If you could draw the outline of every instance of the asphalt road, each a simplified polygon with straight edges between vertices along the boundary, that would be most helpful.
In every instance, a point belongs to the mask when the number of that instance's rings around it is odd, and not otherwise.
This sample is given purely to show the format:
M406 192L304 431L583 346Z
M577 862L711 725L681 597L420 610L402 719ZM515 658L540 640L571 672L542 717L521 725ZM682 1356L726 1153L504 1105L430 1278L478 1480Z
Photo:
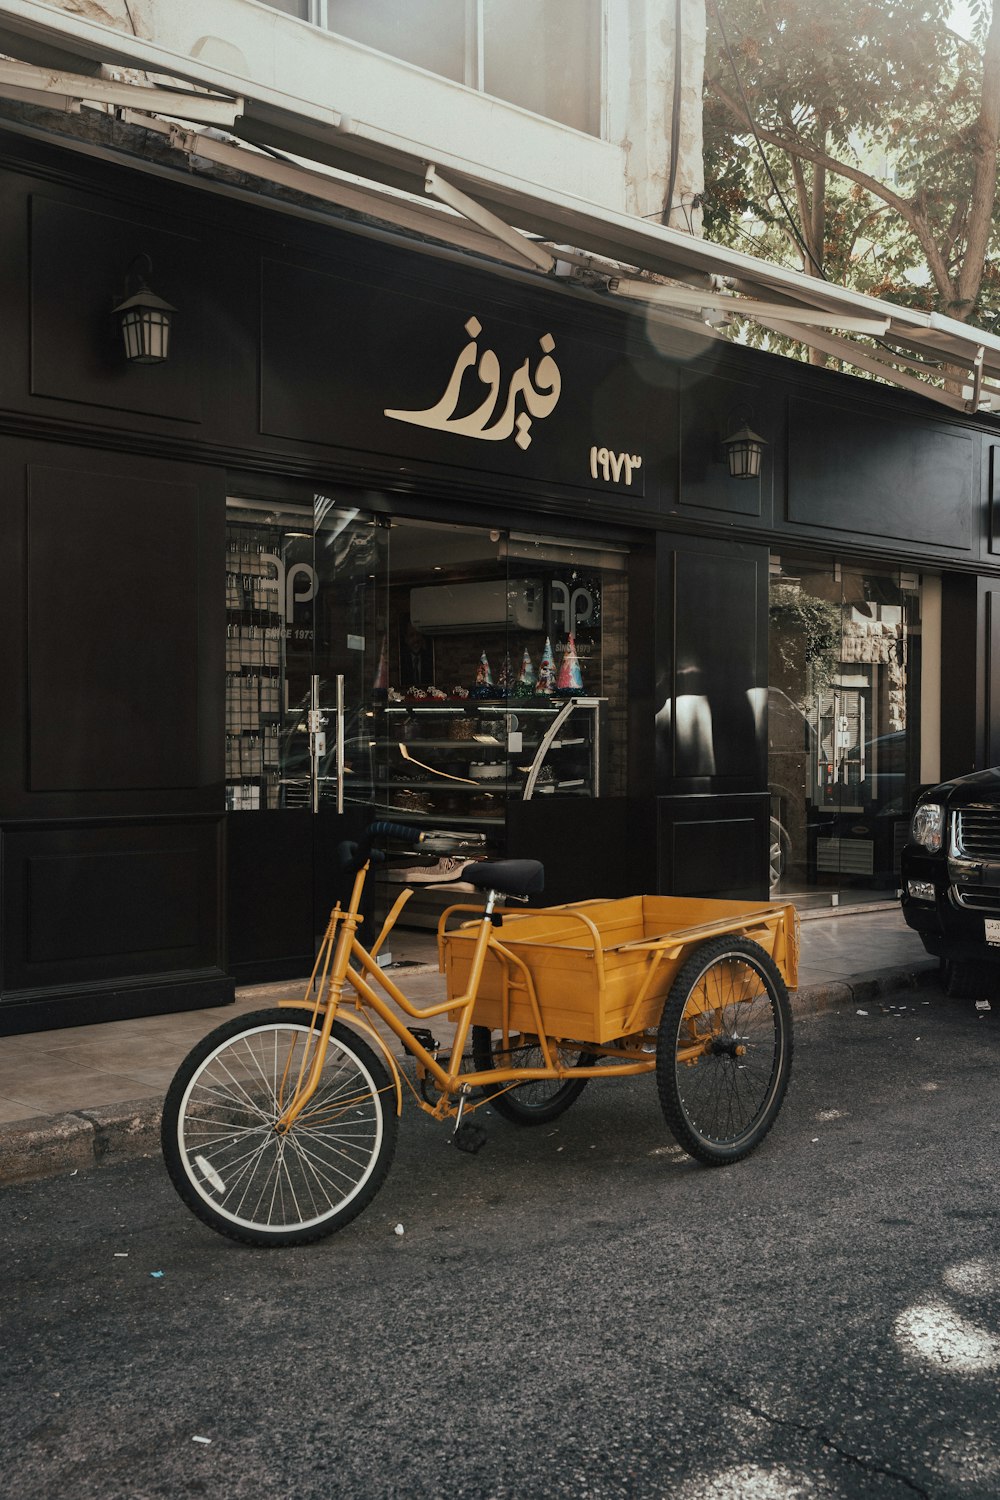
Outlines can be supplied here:
M474 1158L450 1148L444 1128L407 1109L390 1179L365 1215L338 1235L304 1250L240 1249L192 1219L153 1160L0 1191L3 1278L0 1490L21 1500L127 1500L203 1495L252 1500L390 1496L497 1497L653 1496L684 1500L878 1496L991 1497L1000 1495L1000 1274L997 1089L1000 1016L925 990L887 1006L799 1020L792 1088L773 1134L747 1162L719 1171L696 1166L670 1143L650 1080L593 1084L557 1124L522 1130L492 1116L488 1147Z

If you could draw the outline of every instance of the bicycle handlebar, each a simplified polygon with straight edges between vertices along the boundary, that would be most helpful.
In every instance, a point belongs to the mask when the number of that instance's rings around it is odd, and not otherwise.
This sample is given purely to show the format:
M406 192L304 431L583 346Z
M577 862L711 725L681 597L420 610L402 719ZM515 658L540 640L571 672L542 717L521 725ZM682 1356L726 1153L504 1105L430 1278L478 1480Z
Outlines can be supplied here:
M414 826L396 823L390 821L378 820L369 825L364 836L370 840L385 837L421 842L425 836L422 830Z
M342 841L338 848L338 862L346 873L356 873L369 860L383 861L385 857L383 852L372 847L377 839L392 838L420 842L423 837L422 831L412 826L379 820L370 824L358 841Z
M342 841L338 848L338 861L344 872L355 873L369 860L381 862L386 858L384 852L373 847L376 841L390 838L424 846L421 851L430 854L448 853L463 847L481 848L486 842L484 834L465 831L461 832L430 828L421 829L414 826L383 820L375 820L356 841Z

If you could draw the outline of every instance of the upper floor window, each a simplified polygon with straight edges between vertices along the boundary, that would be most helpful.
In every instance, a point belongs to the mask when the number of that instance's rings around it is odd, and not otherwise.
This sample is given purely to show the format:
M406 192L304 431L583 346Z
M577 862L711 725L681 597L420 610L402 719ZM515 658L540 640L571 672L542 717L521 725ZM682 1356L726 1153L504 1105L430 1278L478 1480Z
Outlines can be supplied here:
M409 0L403 5L397 0L265 0L276 8L387 54L595 136L601 135L603 0Z

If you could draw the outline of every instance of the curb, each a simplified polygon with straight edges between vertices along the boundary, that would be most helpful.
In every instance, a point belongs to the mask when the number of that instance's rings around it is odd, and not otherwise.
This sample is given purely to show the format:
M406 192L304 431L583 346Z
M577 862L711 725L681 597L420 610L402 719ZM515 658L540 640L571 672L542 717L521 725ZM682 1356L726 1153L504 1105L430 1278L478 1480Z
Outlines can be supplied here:
M873 1002L888 994L904 989L919 989L936 986L939 982L939 966L937 960L930 960L911 966L883 969L859 976L852 982L835 982L815 985L796 991L792 998L795 1014L810 1015L850 1007L858 1003Z
M20 1121L0 1126L0 1187L18 1186L77 1171L160 1155L161 1093L153 1097ZM792 997L795 1015L814 1015L874 1000L903 989L925 988L938 982L938 962L930 961L911 967L886 969L860 976L854 981L814 985L796 991Z
M113 1104L50 1116L36 1117L0 1127L0 1187L19 1184L78 1170L158 1154L162 1096Z

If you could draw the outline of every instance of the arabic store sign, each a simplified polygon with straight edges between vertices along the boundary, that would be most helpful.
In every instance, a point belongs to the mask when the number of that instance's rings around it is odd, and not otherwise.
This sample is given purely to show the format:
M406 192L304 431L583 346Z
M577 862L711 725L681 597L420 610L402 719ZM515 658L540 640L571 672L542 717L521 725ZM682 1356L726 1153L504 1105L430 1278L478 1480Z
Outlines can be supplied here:
M576 422L571 434L548 421L556 412L564 393L564 380L553 334L547 331L538 336L535 347L505 373L495 348L479 345L484 325L473 315L463 325L468 340L456 356L440 396L427 407L385 407L382 414L390 420L456 437L497 444L511 442L524 453L537 442L533 457L548 445L563 458L569 445L573 472L559 475L568 482L629 489L641 494L642 454L610 448L594 440L592 416L588 427ZM586 372L582 369L573 372L586 394Z
M385 254L385 261L348 263L327 271L267 258L262 266L261 431L264 435L349 450L377 462L435 464L516 481L572 485L585 494L617 493L626 498L641 497L651 460L645 456L648 408L651 429L663 395L645 384L620 338L604 324L591 335L591 310L555 294L531 296L483 281L480 293L466 284L458 293L443 269Z

